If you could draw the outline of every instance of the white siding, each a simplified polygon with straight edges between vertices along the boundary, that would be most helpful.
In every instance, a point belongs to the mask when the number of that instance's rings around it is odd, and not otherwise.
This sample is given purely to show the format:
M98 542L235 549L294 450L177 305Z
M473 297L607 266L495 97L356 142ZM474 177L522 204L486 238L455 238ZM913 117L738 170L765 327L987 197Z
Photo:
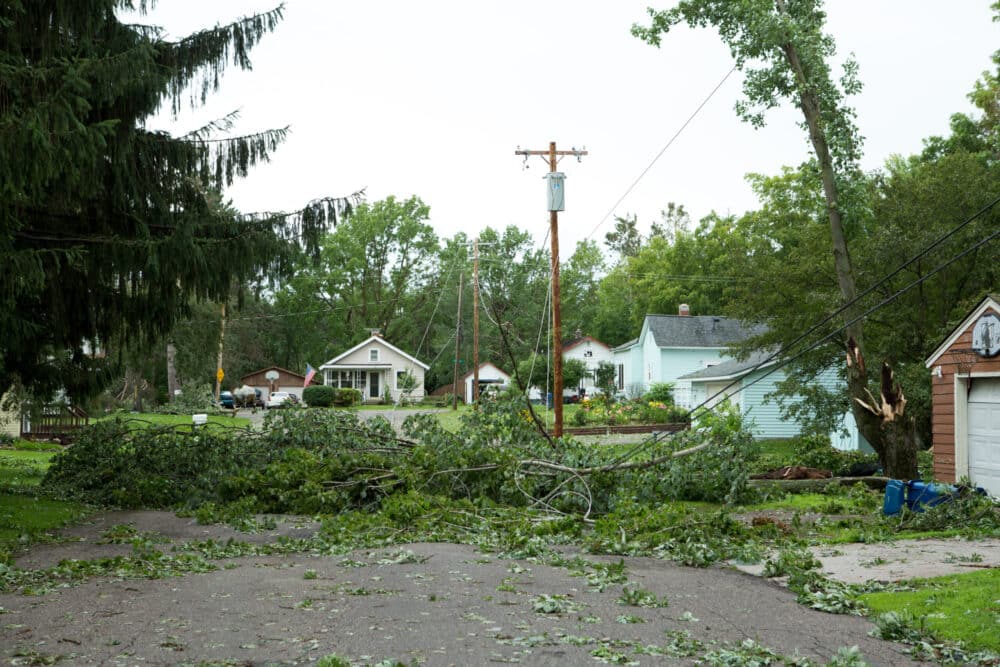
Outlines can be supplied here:
M9 392L0 395L0 433L8 434L15 438L20 437L20 411L13 404Z
M564 360L577 359L583 362L587 367L588 375L583 378L579 384L579 388L590 388L595 386L594 374L600 362L612 363L613 356L611 350L603 344L589 340L585 340L563 354Z
M482 364L479 370L479 378L481 383L485 381L491 381L497 384L510 384L511 380L510 376L490 363ZM468 404L473 402L473 386L474 376L471 374L465 378L464 389L465 402Z
M408 371L416 378L417 386L408 398L418 401L424 397L425 371L423 367L397 352L380 340L371 340L336 362L335 366L323 368L325 383L336 387L339 367L347 367L354 371L367 367L366 389L364 395L364 400L371 400L370 391L373 374L377 377L379 396L387 396L392 403L399 401L402 393L397 386L397 373ZM372 351L377 352L377 361L372 360ZM384 368L387 363L391 368Z

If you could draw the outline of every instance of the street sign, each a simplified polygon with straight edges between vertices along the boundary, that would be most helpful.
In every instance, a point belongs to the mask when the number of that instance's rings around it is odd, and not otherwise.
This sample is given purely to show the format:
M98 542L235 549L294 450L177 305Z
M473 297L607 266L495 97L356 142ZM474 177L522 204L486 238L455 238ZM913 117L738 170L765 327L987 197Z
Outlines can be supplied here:
M224 372L222 368L219 368L217 372L217 378L218 382L222 383L224 376Z

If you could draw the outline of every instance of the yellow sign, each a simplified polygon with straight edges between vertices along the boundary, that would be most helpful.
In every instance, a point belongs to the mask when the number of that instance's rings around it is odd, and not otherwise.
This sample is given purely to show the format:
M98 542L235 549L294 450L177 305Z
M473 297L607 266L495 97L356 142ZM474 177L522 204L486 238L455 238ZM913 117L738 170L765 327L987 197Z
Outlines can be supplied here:
M224 372L222 368L219 368L217 372L217 380L221 383L224 377Z

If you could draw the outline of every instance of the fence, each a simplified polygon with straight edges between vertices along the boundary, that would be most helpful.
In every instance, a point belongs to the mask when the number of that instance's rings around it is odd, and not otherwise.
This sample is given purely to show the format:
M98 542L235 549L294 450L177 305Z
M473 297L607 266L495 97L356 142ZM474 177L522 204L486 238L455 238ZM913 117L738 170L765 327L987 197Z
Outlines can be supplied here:
M26 439L41 440L57 440L65 444L72 441L77 431L89 424L89 416L83 409L76 406L56 405L43 406L39 412L33 413L27 410L22 412L21 427L21 437Z

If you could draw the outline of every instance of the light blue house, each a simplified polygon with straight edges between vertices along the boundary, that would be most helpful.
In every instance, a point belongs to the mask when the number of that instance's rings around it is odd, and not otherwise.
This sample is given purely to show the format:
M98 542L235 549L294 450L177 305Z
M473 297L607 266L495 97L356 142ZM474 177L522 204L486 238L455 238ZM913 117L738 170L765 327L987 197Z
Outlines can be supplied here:
M744 361L729 359L718 364L683 376L680 380L690 383L690 397L691 407L703 404L709 408L727 399L744 415L752 420L755 434L758 438L791 438L800 434L803 426L795 420L783 418L778 400L767 398L786 377L785 372L776 366L778 359L771 359L772 353L757 351ZM871 452L871 447L857 429L852 414L848 412L843 416L839 425L829 434L831 443L835 448L847 451L860 450ZM816 381L826 388L835 391L842 388L843 382L832 367L820 374Z
M786 377L783 370L773 368L778 360L768 360L769 354L758 351L742 362L730 357L731 346L763 331L760 327L748 327L733 319L715 316L646 315L638 338L613 349L618 389L633 397L640 396L654 383L669 382L674 384L675 403L690 410L704 403L710 407L726 398L754 423L757 438L788 438L801 434L802 426L796 421L782 418L778 401L766 399ZM864 449L868 446L858 432L852 417L848 412L839 428L830 434L834 447L845 450ZM841 381L835 369L829 369L817 380L831 389L839 389Z
M675 385L675 400L680 406L689 407L691 382L680 379L685 375L718 364L726 360L730 346L763 331L758 328L747 328L735 319L715 316L663 315L646 315L638 338L612 349L613 362L616 366L618 389L631 397L642 396L653 383L671 382Z

